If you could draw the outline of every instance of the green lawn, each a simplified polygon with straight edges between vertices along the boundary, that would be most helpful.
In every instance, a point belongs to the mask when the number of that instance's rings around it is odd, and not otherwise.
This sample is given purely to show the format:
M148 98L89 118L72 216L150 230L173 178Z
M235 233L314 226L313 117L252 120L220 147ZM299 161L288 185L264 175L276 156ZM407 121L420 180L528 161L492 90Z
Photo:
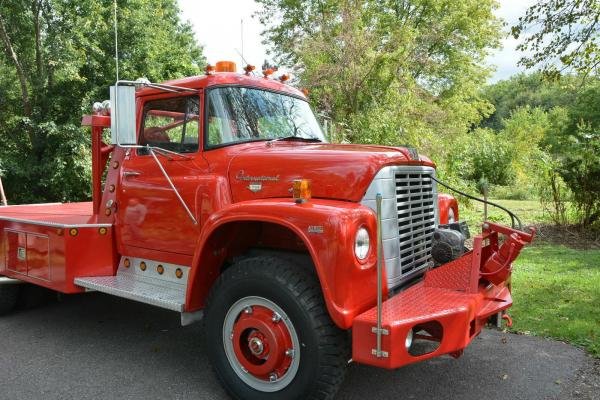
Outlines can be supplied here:
M546 242L538 238L533 245L525 248L515 263L515 271L513 275L513 289L514 305L509 312L514 320L513 331L558 339L583 347L596 357L600 357L600 250L580 250ZM516 213L522 220L524 224L552 224L550 218L538 201L492 200ZM461 207L461 219L467 220L473 234L477 233L483 217L482 204L472 202L469 207ZM490 208L489 216L490 220L508 224L510 220L503 211ZM563 242L559 236L553 238L554 242Z
M513 289L514 305L510 312L514 320L513 331L528 332L534 335L556 338L584 347L594 356L600 357L600 250L580 250L541 243L524 249L516 263L513 278Z
M534 224L545 223L550 224L552 221L548 213L544 211L541 205L538 201L526 200L495 200L490 200L508 209L517 215L525 225L530 224ZM460 219L467 221L474 232L475 227L480 225L483 220L483 204L478 202L473 201L467 206L459 206ZM510 218L503 210L490 206L488 208L488 220L506 224L510 224Z

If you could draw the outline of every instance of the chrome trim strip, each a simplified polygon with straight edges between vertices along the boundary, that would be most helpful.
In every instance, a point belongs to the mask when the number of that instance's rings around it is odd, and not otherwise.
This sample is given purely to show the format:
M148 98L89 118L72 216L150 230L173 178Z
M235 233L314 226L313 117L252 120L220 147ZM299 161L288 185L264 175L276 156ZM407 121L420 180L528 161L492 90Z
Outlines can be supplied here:
M0 220L11 222L21 223L40 226L49 226L51 227L68 229L75 228L112 228L112 224L62 224L54 222L49 222L16 218L0 216Z

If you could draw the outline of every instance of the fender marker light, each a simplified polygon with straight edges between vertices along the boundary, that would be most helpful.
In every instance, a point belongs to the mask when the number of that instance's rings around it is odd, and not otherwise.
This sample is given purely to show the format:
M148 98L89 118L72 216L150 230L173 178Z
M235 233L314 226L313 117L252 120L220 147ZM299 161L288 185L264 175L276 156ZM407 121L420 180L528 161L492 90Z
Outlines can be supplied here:
M293 197L296 203L303 203L308 201L311 197L312 192L311 187L311 181L308 179L297 179L293 181Z

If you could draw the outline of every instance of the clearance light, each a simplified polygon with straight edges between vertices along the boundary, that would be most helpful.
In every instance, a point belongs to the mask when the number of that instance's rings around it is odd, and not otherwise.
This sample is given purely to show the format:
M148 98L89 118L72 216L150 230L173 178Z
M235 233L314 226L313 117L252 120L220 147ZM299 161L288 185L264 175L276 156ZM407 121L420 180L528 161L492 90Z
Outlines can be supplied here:
M263 70L263 74L264 78L267 78L275 72L275 69L271 68L266 68L268 69Z
M310 200L312 191L311 190L311 181L308 179L298 179L293 181L293 197L296 203L302 203L306 202Z
M237 67L235 63L236 62L228 61L220 61L216 63L216 72L235 72L237 71Z
M215 67L213 65L209 64L207 64L205 70L206 75L210 75L215 72Z
M250 75L255 69L255 66L253 65L248 64L244 69L246 75Z
M74 228L72 228L69 230L69 234L72 236L77 236L78 234L78 229Z

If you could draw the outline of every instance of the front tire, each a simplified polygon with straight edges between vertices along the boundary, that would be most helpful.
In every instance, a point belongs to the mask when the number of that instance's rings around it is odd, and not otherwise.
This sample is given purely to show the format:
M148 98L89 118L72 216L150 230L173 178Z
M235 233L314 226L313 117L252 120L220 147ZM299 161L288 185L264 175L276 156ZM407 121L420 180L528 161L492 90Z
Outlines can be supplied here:
M347 335L333 324L325 307L319 282L313 273L284 259L272 256L257 256L239 261L225 271L211 290L206 309L206 349L217 375L228 392L237 399L329 399L334 396L343 380L349 354Z

